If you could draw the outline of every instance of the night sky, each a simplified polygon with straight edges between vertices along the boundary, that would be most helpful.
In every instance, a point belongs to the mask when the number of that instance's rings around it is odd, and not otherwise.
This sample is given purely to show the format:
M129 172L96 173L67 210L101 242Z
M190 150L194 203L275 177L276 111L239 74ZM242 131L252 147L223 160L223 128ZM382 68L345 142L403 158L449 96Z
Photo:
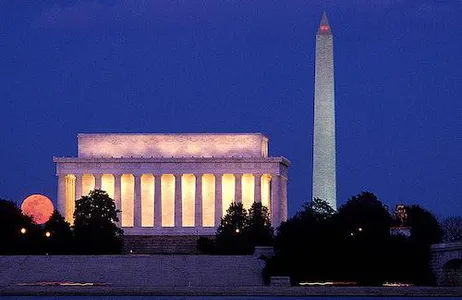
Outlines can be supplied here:
M28 194L41 193L56 201L57 182L52 156L77 156L77 133L123 132L262 132L270 138L270 156L286 156L292 163L289 173L289 215L293 215L311 197L315 35L324 9L327 13L334 36L334 52L336 96L338 204L344 204L349 197L364 191L371 191L392 208L398 203L419 204L441 217L462 214L462 1L393 0L319 1L188 1L137 1L133 0L93 1L24 1L2 0L0 4L0 197L21 202Z

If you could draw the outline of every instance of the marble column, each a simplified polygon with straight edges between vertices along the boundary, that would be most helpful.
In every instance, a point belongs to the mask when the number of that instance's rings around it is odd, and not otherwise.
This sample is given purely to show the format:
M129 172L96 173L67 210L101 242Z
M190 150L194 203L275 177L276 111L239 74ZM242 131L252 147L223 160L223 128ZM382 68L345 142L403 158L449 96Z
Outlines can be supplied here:
M102 174L95 174L93 175L95 179L95 185L94 189L98 189L101 190L102 184Z
M175 180L175 203L174 222L174 226L178 228L183 226L182 225L182 174L174 174Z
M271 209L270 213L271 217L271 223L275 229L278 225L279 227L280 219L279 215L280 211L280 203L279 205L280 197L280 176L278 175L271 175Z
M114 178L114 203L116 207L116 209L121 210L121 178L122 174L113 174ZM118 224L116 225L121 226L122 213L118 213L119 222L116 223Z
M75 200L79 200L82 196L82 174L75 174Z
M154 227L157 228L161 228L162 226L162 205L161 198L162 200L161 179L161 174L154 174L154 182L155 180L154 187Z
M67 180L65 175L58 175L58 198L57 196L58 202L58 209L62 216L64 216L68 222L71 221L66 218L67 217L66 213L67 205L68 205L66 197L66 184Z
M202 189L202 174L195 174L195 227L202 227L203 225L202 219L203 210Z
M237 203L242 203L242 175L244 174L234 174L235 180L235 197L234 202Z
M261 203L261 184L262 174L253 174L254 176L254 202Z
M280 182L281 180L281 187L280 196L281 194L280 203L281 204L280 206L281 208L279 216L280 218L280 222L286 221L288 212L287 209L287 184L288 178L281 176Z
M70 200L70 205L72 209L71 214L71 218L72 220L71 225L73 225L74 215L76 207L75 190L75 176L69 176L69 180L70 184L68 187L70 186L71 190L69 194L70 194L71 199Z
M214 174L215 180L215 227L217 227L220 225L223 212L222 211L222 205L223 207L222 198L222 174Z
M134 174L134 227L137 228L141 227L142 210L141 191L141 174Z

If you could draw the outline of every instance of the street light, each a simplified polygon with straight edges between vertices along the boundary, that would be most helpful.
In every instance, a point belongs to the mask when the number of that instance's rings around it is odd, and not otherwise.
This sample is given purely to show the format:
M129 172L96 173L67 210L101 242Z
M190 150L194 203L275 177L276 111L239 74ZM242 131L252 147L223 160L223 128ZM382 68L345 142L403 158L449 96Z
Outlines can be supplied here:
M45 235L47 238L51 237L51 234L48 230L45 234Z
M20 233L22 234L26 234L27 231L26 228L25 229L24 227L20 229Z

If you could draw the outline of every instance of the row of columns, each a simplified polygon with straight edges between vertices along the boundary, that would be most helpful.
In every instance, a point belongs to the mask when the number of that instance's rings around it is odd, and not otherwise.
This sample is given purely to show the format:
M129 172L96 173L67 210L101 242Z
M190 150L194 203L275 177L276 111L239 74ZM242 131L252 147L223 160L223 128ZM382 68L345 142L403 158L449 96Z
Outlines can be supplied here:
M277 175L268 175L271 180L271 187L268 201L272 222L280 222L282 217L287 215L286 205L280 205L283 196L286 200L286 189L287 179ZM162 187L161 178L163 174L152 174L154 177L154 228L162 228ZM134 202L133 213L134 227L142 227L141 221L142 213L141 178L142 174L130 174L134 176ZM175 177L174 216L174 227L182 227L182 174L171 174ZM202 178L204 174L195 174L195 204L194 227L203 227L202 220L203 207L202 190ZM219 225L223 214L222 188L223 178L223 174L210 174L215 176L215 204L214 223L215 227ZM111 174L114 178L114 184L113 197L117 208L121 209L121 196L122 176L123 174ZM238 202L242 201L242 178L243 174L232 174L234 177L234 201ZM59 176L58 190L58 203L62 212L66 210L65 205L70 205L62 199L65 197L64 176ZM252 174L254 177L254 201L258 202L261 201L262 195L261 179L264 174ZM75 199L79 199L82 195L83 174L73 174L75 177ZM94 176L94 189L102 189L102 180L103 174L89 174ZM279 179L283 178L283 182ZM284 184L283 188L280 184Z

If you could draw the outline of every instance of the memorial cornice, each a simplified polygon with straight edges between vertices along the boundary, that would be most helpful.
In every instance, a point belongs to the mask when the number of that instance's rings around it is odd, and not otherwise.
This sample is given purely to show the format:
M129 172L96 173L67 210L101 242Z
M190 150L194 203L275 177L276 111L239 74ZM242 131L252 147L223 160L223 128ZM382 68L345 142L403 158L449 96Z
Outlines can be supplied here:
M70 157L53 157L53 162L58 163L235 163L239 162L246 163L281 163L287 167L290 165L290 161L284 157L270 157L266 158L256 157L116 157L92 157L88 158Z

